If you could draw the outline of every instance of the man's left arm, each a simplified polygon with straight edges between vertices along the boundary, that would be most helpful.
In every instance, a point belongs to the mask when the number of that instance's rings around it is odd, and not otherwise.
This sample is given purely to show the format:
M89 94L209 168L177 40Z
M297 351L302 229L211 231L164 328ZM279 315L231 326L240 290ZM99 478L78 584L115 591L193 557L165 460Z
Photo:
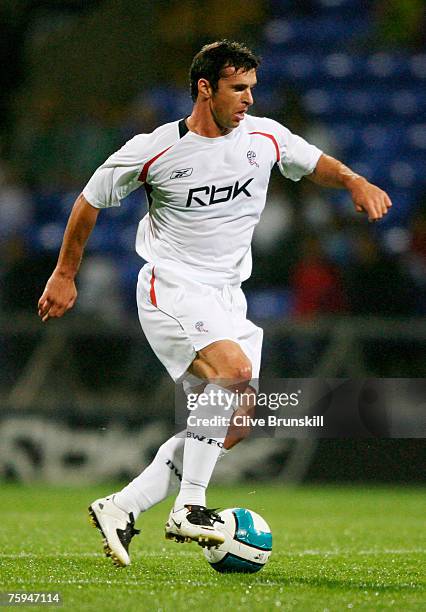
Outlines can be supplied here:
M371 222L381 219L392 205L390 198L385 192L356 173L339 161L328 155L322 154L317 163L315 170L305 177L313 182L324 187L340 188L344 188L348 190L350 194L357 212L365 212Z

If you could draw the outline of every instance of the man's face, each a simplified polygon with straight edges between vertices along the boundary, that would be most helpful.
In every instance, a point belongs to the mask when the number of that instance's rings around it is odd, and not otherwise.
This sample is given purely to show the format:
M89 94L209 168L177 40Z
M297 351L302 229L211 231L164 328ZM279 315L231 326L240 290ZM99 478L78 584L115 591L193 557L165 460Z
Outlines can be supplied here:
M224 131L229 131L237 127L248 109L253 103L252 90L257 81L255 69L245 71L241 69L236 71L234 67L228 67L223 70L223 75L218 82L218 88L216 92L211 92L210 103L210 110L217 125Z

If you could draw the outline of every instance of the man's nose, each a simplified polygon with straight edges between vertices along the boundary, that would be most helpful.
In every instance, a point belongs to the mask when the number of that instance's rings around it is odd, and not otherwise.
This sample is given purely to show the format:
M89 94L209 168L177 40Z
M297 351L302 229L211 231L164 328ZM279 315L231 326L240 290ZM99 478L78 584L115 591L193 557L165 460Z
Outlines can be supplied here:
M254 103L253 96L251 90L249 89L244 92L243 102L250 106Z

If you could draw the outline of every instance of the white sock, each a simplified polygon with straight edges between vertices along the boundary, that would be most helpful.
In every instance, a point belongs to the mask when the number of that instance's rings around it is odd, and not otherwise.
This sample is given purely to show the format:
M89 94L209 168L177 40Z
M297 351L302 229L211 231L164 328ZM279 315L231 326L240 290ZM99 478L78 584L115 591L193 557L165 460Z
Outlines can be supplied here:
M227 454L228 454L231 449L225 449L223 446L220 450L218 458L218 461L222 459Z
M152 462L132 481L114 496L114 501L119 507L128 512L133 512L135 520L140 514L167 497L175 489L179 486L182 476L182 458L185 439L185 432L180 432L166 441L159 449Z
M176 509L181 508L185 505L195 505L206 506L206 491L219 455L222 449L228 426L201 426L193 426L190 418L196 416L197 419L210 419L216 415L221 417L226 415L229 419L232 414L232 410L225 411L213 403L203 407L198 401L196 409L192 411L188 418L188 423L183 458L183 470L181 486L174 507ZM225 394L227 391L216 385L210 384L204 388L204 394L208 396L212 390L215 395L220 391Z

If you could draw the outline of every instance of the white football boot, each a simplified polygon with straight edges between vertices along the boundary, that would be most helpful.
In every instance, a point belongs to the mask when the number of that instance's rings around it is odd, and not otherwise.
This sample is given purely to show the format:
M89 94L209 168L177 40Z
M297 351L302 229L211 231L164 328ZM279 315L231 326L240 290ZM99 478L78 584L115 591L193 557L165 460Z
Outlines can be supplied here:
M181 543L195 541L202 547L216 547L223 543L225 539L223 535L214 525L215 522L223 522L220 516L216 514L215 509L208 509L203 506L193 505L187 505L179 509L172 509L165 527L165 535L166 539L174 540Z
M107 497L98 499L89 506L90 523L100 531L103 537L104 550L107 557L110 557L115 565L123 567L130 564L130 557L128 552L128 548L133 536L139 534L140 530L134 528L134 518L133 513L128 513L117 506L114 502L114 495Z

